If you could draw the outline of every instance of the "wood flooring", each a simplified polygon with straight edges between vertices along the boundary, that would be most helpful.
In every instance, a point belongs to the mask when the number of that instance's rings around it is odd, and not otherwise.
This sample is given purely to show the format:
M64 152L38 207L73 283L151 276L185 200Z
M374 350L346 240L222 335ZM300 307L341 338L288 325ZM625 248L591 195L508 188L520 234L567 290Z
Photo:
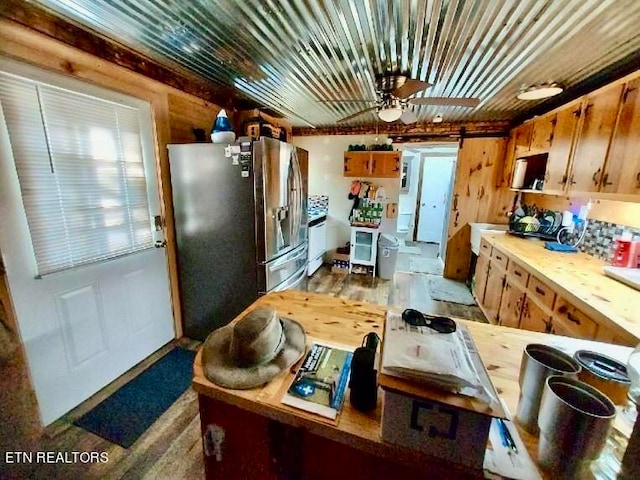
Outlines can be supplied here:
M0 479L19 479L27 478L40 479L148 479L171 480L204 478L204 466L200 432L197 396L191 389L186 392L127 450L100 437L73 425L73 421L85 413L167 353L176 343L186 348L197 349L200 342L182 339L164 347L72 411L45 429L45 433L34 447L32 451L51 452L107 452L109 461L105 463L61 463L51 464L9 465L0 460ZM412 307L425 312L487 322L477 306L468 306L432 300L429 296L424 274L409 272L410 254L399 254L396 271L392 280L384 280L363 275L344 275L331 273L329 266L322 266L309 280L308 290L347 299L405 308ZM437 245L411 243L420 247L423 258L436 258Z

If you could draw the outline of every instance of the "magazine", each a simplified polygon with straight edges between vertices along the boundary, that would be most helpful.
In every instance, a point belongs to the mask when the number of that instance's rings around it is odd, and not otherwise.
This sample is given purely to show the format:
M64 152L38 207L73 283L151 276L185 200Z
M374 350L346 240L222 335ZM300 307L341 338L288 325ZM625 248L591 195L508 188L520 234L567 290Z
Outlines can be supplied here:
M351 351L320 344L313 344L308 351L289 388L282 398L282 403L314 413L331 419L335 419L343 403L349 379L353 354Z

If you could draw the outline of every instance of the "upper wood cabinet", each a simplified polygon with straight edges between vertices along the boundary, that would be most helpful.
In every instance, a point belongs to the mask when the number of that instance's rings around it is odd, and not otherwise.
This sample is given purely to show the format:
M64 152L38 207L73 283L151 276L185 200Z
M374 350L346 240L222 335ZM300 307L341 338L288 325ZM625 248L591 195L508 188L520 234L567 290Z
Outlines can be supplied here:
M348 177L366 177L389 178L399 178L401 167L400 162L401 156L401 152L397 151L390 152L370 151L349 151L344 153L344 165L343 176Z
M570 190L581 192L598 192L603 175L604 165L612 136L623 91L623 84L618 84L603 89L587 97L583 107L583 118L575 149L572 168Z
M616 127L612 140L602 182L602 191L609 193L632 194L640 194L640 77L627 83L622 94L622 99Z
M533 123L525 123L515 128L512 132L512 136L514 136L515 148L515 156L516 158L530 154L529 151L531 142L531 138L533 130Z
M534 118L529 149L529 154L545 153L550 150L554 137L555 115L546 115Z
M562 193L565 189L567 182L572 147L581 112L581 102L575 102L565 107L553 114L553 135L547 159L544 187L544 191L548 193Z

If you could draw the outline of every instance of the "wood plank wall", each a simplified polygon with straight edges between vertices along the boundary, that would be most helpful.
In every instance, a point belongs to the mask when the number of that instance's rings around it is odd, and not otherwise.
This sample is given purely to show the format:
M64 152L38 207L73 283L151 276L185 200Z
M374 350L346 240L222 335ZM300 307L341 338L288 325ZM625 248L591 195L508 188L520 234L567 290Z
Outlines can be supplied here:
M470 243L470 222L499 223L503 224L509 222L506 214L510 209L513 202L513 194L508 188L503 175L508 138L468 138L463 140L458 155L446 251L444 277L464 281L468 275L471 256Z

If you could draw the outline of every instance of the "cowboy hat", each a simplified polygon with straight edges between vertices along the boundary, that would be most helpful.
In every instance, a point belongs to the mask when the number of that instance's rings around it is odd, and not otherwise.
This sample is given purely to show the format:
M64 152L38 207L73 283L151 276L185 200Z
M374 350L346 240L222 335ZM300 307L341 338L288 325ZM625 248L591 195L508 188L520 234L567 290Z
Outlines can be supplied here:
M303 328L299 323L287 318L279 317L274 309L260 307L250 312L236 322L213 331L205 340L202 356L205 376L212 382L223 387L237 389L249 389L265 384L282 372L288 369L300 359L304 353L306 344L306 335Z

